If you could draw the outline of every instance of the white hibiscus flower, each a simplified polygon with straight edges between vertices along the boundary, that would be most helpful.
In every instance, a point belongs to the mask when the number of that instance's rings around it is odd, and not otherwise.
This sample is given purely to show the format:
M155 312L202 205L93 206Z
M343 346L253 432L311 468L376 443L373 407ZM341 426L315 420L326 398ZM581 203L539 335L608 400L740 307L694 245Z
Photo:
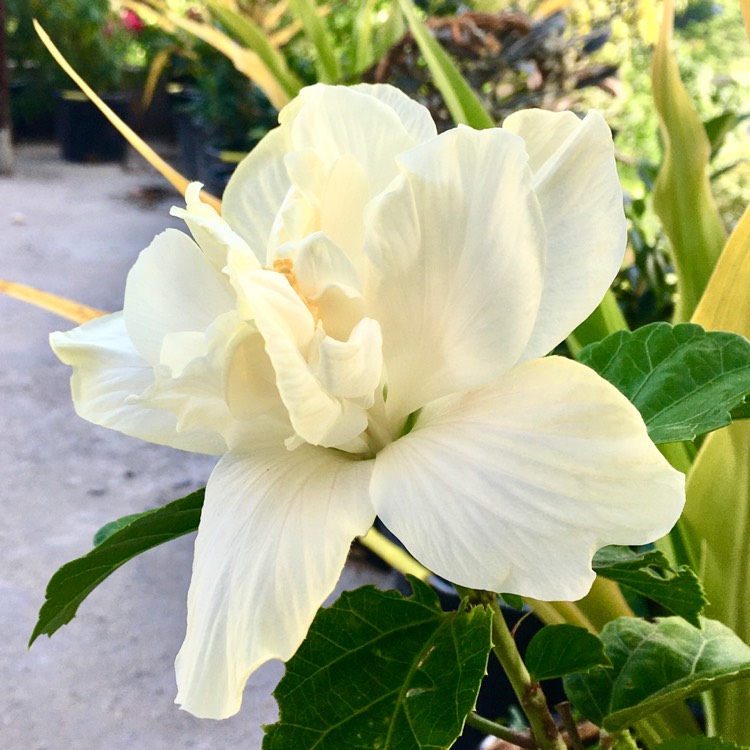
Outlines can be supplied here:
M196 546L185 642L177 658L178 703L197 716L219 718L238 712L245 683L252 671L270 658L290 659L304 637L314 614L336 583L353 537L366 533L377 513L422 564L459 585L553 600L580 599L592 585L591 555L604 544L644 544L668 532L684 502L683 477L669 466L651 442L638 412L615 389L584 366L546 354L595 308L622 263L625 225L610 133L601 116L527 111L510 116L502 129L475 131L464 126L438 136L427 111L390 86L317 87L308 88L280 114L280 123L238 167L225 193L222 217L199 199L197 183L187 191L187 208L173 211L184 218L194 237L169 229L144 250L129 274L123 311L52 336L54 351L74 369L72 392L80 416L135 437L188 450L222 455L208 483Z

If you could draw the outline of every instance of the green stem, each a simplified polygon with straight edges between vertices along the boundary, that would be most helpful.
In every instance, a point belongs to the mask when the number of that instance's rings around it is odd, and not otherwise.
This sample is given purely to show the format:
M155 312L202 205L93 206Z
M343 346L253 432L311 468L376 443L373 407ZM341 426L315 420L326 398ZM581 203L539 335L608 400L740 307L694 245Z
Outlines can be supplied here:
M602 732L600 741L596 750L639 750L637 743L631 734L628 730L613 734L609 734L603 731Z
M512 635L509 630L496 595L485 592L470 591L472 598L489 605L493 611L493 650L510 681L521 707L529 721L535 741L540 750L566 750L566 746L551 714L544 694L539 683L533 680L524 664Z
M531 599L525 599L525 602L533 609L535 614L546 624L558 624L567 623L577 625L586 629L595 634L598 632L592 623L585 616L576 603L570 602L543 602Z
M530 750L535 750L537 745L528 734L516 731L485 718L474 712L470 712L465 719L467 724L485 733L499 738L516 746Z

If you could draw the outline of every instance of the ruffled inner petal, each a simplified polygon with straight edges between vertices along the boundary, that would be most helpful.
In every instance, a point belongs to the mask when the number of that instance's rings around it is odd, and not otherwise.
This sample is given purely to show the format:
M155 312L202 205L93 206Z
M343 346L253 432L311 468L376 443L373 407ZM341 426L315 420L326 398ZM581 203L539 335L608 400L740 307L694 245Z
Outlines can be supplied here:
M326 390L314 370L320 359L319 345L326 339L325 331L316 323L313 314L292 286L294 280L285 274L268 271L260 271L237 275L235 281L238 289L252 310L254 322L265 341L265 347L276 375L276 384L296 434L310 444L332 447L348 443L366 429L368 417L361 401L337 396ZM333 371L344 383L343 362L336 363L333 353L324 354L323 370L334 381ZM374 343L371 336L366 343ZM365 357L360 363L370 362Z
M241 253L251 267L260 268L258 260L246 243L219 215L213 207L203 202L200 198L201 183L193 182L188 187L185 194L186 208L173 207L170 211L172 215L185 220L196 242L217 270L221 271L226 264L229 253Z
M72 395L77 414L91 422L154 443L206 454L222 454L227 448L224 438L216 432L203 427L178 432L176 414L170 410L150 408L136 400L154 385L154 369L137 351L128 337L122 313L116 313L86 323L68 332L53 333L50 337L52 348L62 362L73 367L71 382Z
M500 130L475 131L463 127L446 133L400 156L404 171L385 194L372 203L367 218L366 250L371 261L366 276L367 315L381 322L388 389L387 408L395 422L434 399L489 382L517 361L525 347L536 319L541 295L546 238L539 204L531 188L531 177L522 140Z
M130 339L143 357L153 365L158 364L164 338L167 334L190 331L205 332L217 318L235 307L235 295L228 280L201 251L197 244L186 235L176 230L167 230L157 236L147 248L142 251L127 278L124 307L124 319Z

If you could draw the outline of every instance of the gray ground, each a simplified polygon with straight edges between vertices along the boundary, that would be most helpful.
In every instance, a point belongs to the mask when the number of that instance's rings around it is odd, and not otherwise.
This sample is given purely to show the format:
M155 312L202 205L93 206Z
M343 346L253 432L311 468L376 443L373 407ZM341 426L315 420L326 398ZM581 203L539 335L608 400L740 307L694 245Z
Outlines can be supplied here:
M50 575L62 564L90 549L92 533L109 520L167 502L204 484L215 460L142 443L82 421L73 412L68 389L69 370L55 359L47 344L48 332L73 326L60 318L0 295L0 513L0 750L170 750L179 748L257 750L261 743L260 724L274 721L277 711L271 692L283 669L279 663L268 664L249 681L242 713L224 722L200 721L175 707L173 660L184 635L185 603L192 556L192 536L150 551L121 568L84 602L75 620L50 638L41 637L29 652L25 649ZM125 275L140 250L164 227L180 225L167 211L179 198L167 191L145 205L142 199L165 184L133 155L126 170L118 165L70 165L59 160L54 145L18 148L14 177L0 177L0 278L26 283L109 311L121 308ZM373 571L350 564L341 581L348 589L379 578Z

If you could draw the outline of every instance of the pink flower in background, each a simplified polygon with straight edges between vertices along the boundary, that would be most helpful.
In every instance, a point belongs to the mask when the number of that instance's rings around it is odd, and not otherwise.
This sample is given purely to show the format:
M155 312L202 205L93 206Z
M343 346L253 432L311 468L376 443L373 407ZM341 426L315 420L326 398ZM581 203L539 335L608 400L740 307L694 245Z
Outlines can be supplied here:
M123 9L120 14L120 21L125 29L134 34L140 33L145 27L145 23L137 13L130 9Z

